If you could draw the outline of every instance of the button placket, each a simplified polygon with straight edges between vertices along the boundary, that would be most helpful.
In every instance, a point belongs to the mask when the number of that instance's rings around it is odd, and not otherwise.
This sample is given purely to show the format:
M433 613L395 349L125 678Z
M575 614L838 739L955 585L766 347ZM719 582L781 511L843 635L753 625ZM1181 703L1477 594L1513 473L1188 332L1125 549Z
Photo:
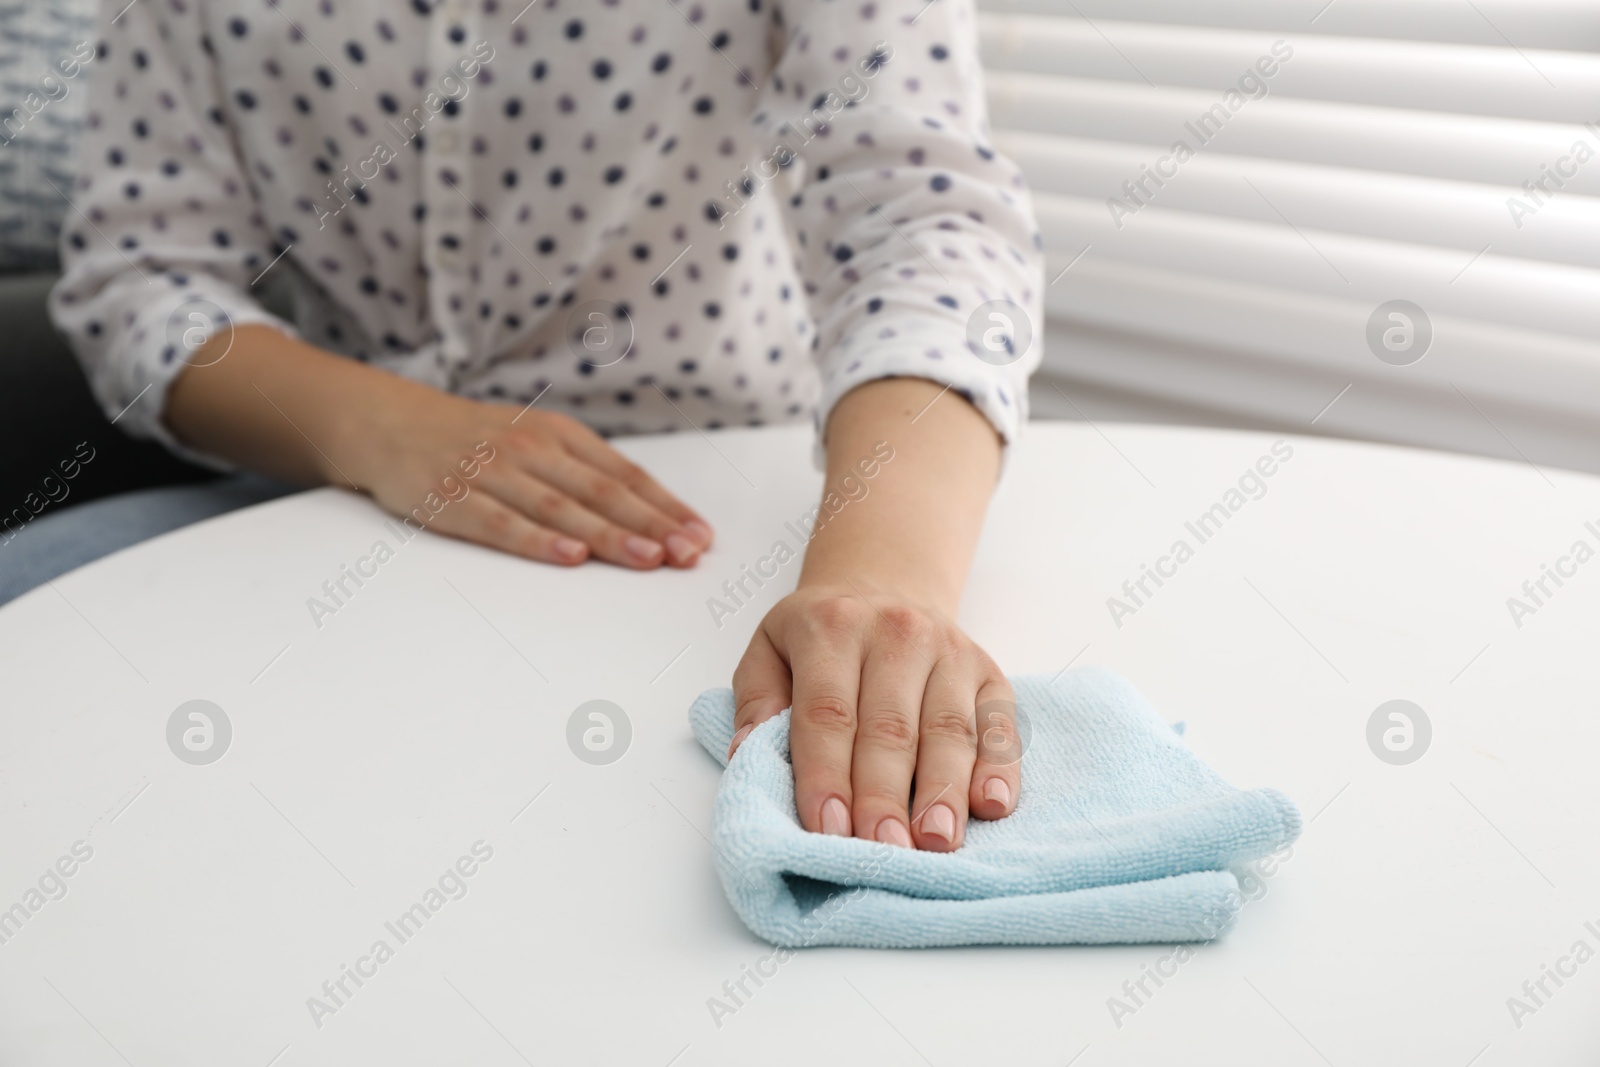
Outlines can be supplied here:
M442 110L430 118L424 149L423 195L427 208L427 241L438 281L430 287L430 303L438 330L440 347L453 380L469 350L463 313L451 308L452 296L464 306L461 289L471 237L464 196L471 196L470 169L460 164L463 135L452 124L464 121L464 113L451 117ZM458 46L448 38L450 27L461 25L467 9L462 0L441 0L435 7L426 52L430 81L424 92L443 95L441 83L457 57Z

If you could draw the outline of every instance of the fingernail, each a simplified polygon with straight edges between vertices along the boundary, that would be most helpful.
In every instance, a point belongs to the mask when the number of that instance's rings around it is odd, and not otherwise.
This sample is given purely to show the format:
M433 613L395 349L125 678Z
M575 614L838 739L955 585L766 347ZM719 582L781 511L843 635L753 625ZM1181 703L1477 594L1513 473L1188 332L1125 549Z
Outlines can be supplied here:
M700 544L703 549L710 546L713 540L713 532L707 524L696 519L684 523L684 529L694 537Z
M700 547L686 537L677 533L671 533L665 539L666 550L674 562L678 564L683 564L693 560L700 553Z
M946 842L953 842L955 834L955 815L951 808L943 804L934 804L925 811L922 820L922 833L942 839Z
M999 802L1003 807L1009 807L1011 800L1011 791L1007 782L1000 778L996 777L988 780L985 784L983 791L983 795L987 800Z
M829 835L840 836L850 836L849 812L843 801L836 797L831 797L822 805L822 832Z
M584 559L587 553L587 546L582 542L568 537L558 537L554 542L553 547L555 554L564 561L576 563Z
M628 556L641 563L652 563L658 561L663 550L661 544L636 535L629 535L624 542L624 551Z
M877 827L877 841L908 849L912 847L912 842L908 831L905 826L895 819L891 817L884 819Z
M734 734L729 747L727 754L730 760L734 753L744 740L754 728L754 723L741 728Z

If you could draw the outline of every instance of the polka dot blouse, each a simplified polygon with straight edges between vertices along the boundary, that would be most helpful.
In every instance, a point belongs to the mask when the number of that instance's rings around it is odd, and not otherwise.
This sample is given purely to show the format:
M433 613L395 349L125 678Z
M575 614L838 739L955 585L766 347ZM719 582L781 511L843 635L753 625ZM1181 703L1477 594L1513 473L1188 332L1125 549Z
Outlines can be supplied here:
M1026 377L1038 360L1038 339L1012 360L978 357L990 301L1010 300L1039 323L1042 247L1019 169L990 146L969 0L468 0L147 0L103 5L88 117L52 312L83 360L102 405L124 427L181 450L160 420L166 391L197 343L222 324L269 323L325 349L464 396L564 410L607 434L818 420L855 385L892 375L931 378L968 397L1009 441L1026 415ZM283 273L296 294L293 325L268 313L258 299Z

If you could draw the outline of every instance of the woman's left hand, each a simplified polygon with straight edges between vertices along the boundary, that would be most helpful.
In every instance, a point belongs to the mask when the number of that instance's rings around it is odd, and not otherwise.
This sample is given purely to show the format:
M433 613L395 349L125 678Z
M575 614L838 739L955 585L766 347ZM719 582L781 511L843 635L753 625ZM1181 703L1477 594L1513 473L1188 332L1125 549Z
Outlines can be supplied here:
M880 592L853 581L844 586L804 586L783 599L764 617L734 674L736 732L730 754L758 724L793 706L790 743L799 817L804 829L934 851L953 851L961 846L968 818L999 819L1013 812L1020 787L1020 755L1013 690L991 658L942 613L892 593Z

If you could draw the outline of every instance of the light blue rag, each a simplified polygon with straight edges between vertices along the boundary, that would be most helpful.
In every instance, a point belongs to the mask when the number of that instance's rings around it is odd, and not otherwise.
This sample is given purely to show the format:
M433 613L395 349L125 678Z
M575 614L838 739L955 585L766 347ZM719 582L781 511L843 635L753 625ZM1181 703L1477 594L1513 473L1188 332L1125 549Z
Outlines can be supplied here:
M725 755L733 734L734 704L730 689L708 690L690 708L691 727L703 747L727 767L714 802L711 833L717 869L733 909L754 933L778 946L840 945L889 948L992 944L1174 943L1210 940L1232 927L1244 898L1233 870L1289 845L1300 834L1301 818L1291 799L1274 789L1238 790L1225 782L1193 753L1126 680L1105 669L1079 669L1052 680L1043 676L1013 678L1019 718L1027 721L1018 808L1004 820L971 820L961 849L940 854L804 831L796 815L787 711L751 731L730 763Z

